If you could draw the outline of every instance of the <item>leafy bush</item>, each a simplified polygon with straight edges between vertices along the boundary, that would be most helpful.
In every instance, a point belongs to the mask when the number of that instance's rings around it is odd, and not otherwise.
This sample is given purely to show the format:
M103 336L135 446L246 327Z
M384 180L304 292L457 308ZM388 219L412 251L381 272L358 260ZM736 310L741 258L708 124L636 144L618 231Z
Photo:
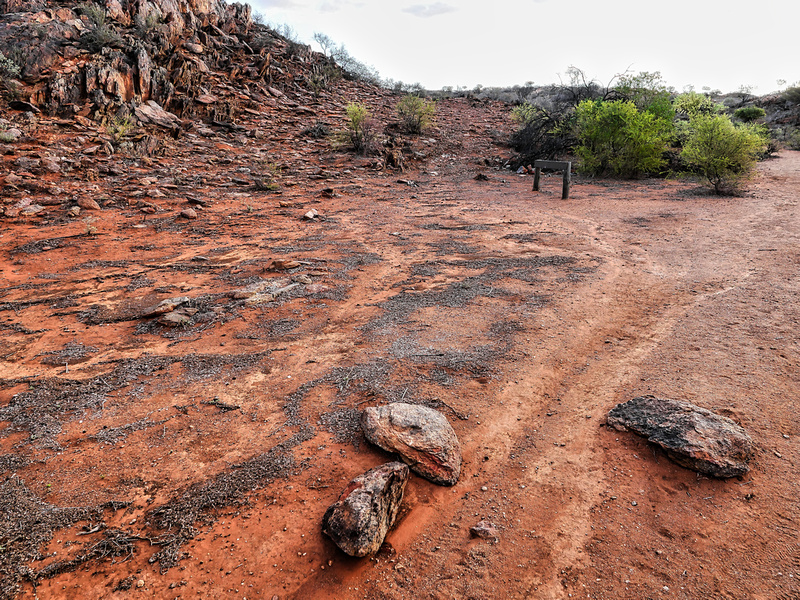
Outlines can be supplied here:
M753 106L739 108L733 113L736 118L748 123L755 121L760 118L762 118L766 115L766 111L762 108Z
M406 130L412 133L420 133L430 125L435 114L435 103L413 94L410 94L403 97L397 105L397 111Z
M647 111L662 119L671 120L675 117L675 110L671 101L671 89L666 86L661 77L661 72L641 72L635 75L627 73L620 75L617 84L613 90L613 98L631 101L639 111Z
M752 174L758 157L766 150L767 144L764 129L749 125L736 126L727 115L701 114L693 115L690 121L689 133L683 147L682 158L687 165L707 180L717 194L735 193Z
M716 103L708 96L692 91L678 96L673 102L673 107L677 113L691 117L700 114L704 114L709 115L718 113L725 108Z
M793 86L784 91L782 96L786 100L794 104L800 104L800 86Z
M646 111L639 111L632 101L595 101L587 100L580 103L576 110L576 130L579 142L576 152L581 160L581 171L597 175L608 175L630 178L661 170L665 164L664 154L672 133L672 123Z
M377 123L372 117L366 106L360 103L349 103L345 109L347 120L347 130L336 135L334 139L335 144L342 146L348 145L358 152L364 155L374 154L377 150L379 145Z
M788 132L785 136L786 145L793 150L800 150L800 129L793 129L792 131Z

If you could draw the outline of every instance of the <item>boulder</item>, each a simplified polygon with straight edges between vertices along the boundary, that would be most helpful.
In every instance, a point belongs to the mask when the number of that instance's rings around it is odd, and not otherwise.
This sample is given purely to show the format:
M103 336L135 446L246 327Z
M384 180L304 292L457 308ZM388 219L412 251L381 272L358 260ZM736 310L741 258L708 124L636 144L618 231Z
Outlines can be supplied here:
M370 407L363 412L361 422L366 438L372 443L387 451L397 453L406 464L416 473L438 484L445 485L453 485L458 481L462 459L460 445L455 433L448 421L440 412L426 407L403 403L393 403L380 407Z
M743 428L730 419L684 401L657 398L648 394L615 406L608 414L607 423L616 429L622 431L629 430L647 438L651 442L662 447L670 458L682 466L712 476L722 478L744 475L750 469L748 464L754 453L754 444Z
M402 500L409 473L408 466L399 462L392 462L372 469L352 480L340 495L336 502L329 507L323 518L323 532L331 538L341 550L352 556L361 557L378 552L388 531L395 522Z

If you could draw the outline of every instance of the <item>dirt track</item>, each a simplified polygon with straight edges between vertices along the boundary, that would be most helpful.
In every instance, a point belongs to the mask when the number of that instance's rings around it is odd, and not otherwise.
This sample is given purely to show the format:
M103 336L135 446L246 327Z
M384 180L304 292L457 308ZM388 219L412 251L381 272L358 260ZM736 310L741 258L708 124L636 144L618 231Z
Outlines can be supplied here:
M120 529L118 557L106 544L85 562L38 583L39 598L623 598L800 598L798 368L800 154L789 152L762 164L760 177L743 198L710 198L693 183L655 180L625 183L576 181L570 201L561 201L559 180L545 178L541 194L531 193L532 178L476 166L492 147L458 141L479 118L457 120L464 107L455 101L441 109L453 128L452 140L443 132L428 162L404 174L375 173L334 153L318 158L337 178L288 186L279 197L218 191L196 222L106 209L87 236L83 222L11 222L0 237L5 291L0 299L2 444L0 463L8 478L1 497L5 507L30 493L55 533L41 551L56 554L29 564L34 570L82 555L105 538L102 531L81 536L86 514L52 520L53 506L93 507L109 501L132 501L131 506L87 519ZM444 489L414 477L408 486L401 519L376 559L357 560L344 557L320 532L320 517L348 480L389 457L365 443L356 425L361 407L401 399L439 408L450 419L463 445L465 463L460 483ZM685 399L733 418L747 429L760 449L750 474L741 480L708 480L680 467L640 439L605 428L605 415L615 404L645 393ZM140 316L146 307L174 296L188 296L197 310L189 327L171 329ZM271 301L248 303L230 293L269 279L287 284L300 283ZM497 542L469 539L469 527L486 517L503 529ZM304 261L289 273L268 270L275 258ZM316 207L324 219L306 222L299 217ZM503 119L490 113L485 131ZM28 583L20 598L34 597ZM483 169L489 181L471 178Z

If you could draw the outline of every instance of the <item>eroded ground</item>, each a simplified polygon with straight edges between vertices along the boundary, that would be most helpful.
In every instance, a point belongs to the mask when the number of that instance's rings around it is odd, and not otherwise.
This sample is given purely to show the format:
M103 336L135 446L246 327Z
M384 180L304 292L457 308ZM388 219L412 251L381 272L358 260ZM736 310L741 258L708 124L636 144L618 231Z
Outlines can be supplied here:
M103 207L70 220L62 206L1 223L0 359L0 508L6 516L1 564L7 586L22 584L18 598L547 598L800 598L798 366L800 156L790 151L762 164L760 177L743 198L710 198L695 183L657 180L622 182L576 180L570 200L560 201L560 180L545 177L541 194L531 192L532 177L493 168L509 150L494 144L508 127L507 114L496 105L453 100L440 103L437 129L412 141L419 157L403 172L376 169L376 161L331 151L327 141L298 135L307 118L253 117L249 131L183 137L159 160L97 158L96 176L48 177L58 196L91 197ZM351 478L391 457L367 444L357 426L360 409L398 399L441 409L460 437L465 460L460 483L443 489L412 475L399 521L376 558L346 558L321 532L321 515ZM616 403L647 393L688 400L735 419L752 435L759 449L749 476L713 481L675 465L641 439L605 427L605 415ZM162 299L186 296L190 322L171 328L144 314ZM469 526L489 518L503 530L497 540L470 539ZM269 168L281 191L255 190L249 175ZM196 221L177 217L188 201L201 201ZM4 162L9 172L15 155L38 152L33 140ZM64 146L78 156L84 146L65 133ZM290 270L272 269L275 259L300 261ZM335 127L341 118L333 111L316 116ZM303 220L312 207L321 217Z

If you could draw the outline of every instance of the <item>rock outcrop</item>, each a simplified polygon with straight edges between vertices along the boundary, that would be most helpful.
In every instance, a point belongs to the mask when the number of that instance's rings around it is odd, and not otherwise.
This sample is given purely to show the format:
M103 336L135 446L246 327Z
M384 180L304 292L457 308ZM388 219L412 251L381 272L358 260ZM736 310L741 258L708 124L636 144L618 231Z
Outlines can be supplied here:
M755 452L752 440L743 428L730 419L689 403L675 400L658 398L649 395L638 397L618 405L608 413L607 423L620 431L629 430L647 438L651 442L662 447L670 458L680 465L711 476L722 478L738 476L748 472L750 460Z
M341 550L352 556L361 557L378 552L388 531L394 523L400 507L409 473L408 466L399 462L392 462L372 469L352 480L340 495L336 502L329 507L323 518L323 532L331 538Z
M403 403L393 403L385 406L367 408L362 415L362 425L366 438L372 443L387 451L397 453L406 464L416 473L438 484L445 485L454 485L458 480L460 474L462 459L460 445L452 426L440 412L426 407Z
M301 83L326 69L336 69L329 59L302 45L291 42L265 26L253 22L250 5L213 0L101 0L97 3L66 4L49 0L0 0L0 53L18 69L13 85L19 100L50 115L69 116L77 114L103 123L122 118L145 124L151 122L171 129L184 118L233 123L237 113L249 107L209 92L216 73L225 73L230 83L246 86L255 107L295 86L298 74Z

